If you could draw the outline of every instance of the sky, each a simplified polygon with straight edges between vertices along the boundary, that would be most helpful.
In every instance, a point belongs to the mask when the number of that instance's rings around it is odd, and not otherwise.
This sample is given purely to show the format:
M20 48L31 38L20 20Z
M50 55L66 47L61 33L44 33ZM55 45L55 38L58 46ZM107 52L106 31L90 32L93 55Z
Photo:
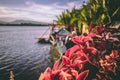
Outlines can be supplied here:
M62 12L66 10L67 9L71 10L75 5L76 8L80 8L80 7L83 3L83 1L87 2L87 0L0 0L0 21L4 21L8 22L16 20L30 20L42 22L46 22L50 23L54 21L52 20L56 20L58 18L55 16L59 16L61 13Z

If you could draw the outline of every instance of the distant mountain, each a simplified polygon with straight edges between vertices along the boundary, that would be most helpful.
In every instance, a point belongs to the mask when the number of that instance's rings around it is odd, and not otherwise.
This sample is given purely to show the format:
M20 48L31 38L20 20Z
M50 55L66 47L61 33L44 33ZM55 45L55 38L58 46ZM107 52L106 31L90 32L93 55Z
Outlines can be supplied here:
M49 23L35 21L29 20L16 20L8 23L13 24L18 24L25 23L38 24L47 24Z
M25 23L38 24L47 24L49 23L43 22L41 22L29 20L17 20L9 22L3 21L0 20L0 23L5 24L9 23L10 24L18 24Z
M6 24L8 22L0 21L0 24Z

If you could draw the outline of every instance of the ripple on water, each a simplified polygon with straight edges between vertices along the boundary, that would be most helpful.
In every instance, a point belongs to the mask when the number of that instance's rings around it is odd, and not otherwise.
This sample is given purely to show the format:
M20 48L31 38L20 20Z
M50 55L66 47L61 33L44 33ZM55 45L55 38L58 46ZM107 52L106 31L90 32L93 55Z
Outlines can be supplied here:
M48 44L38 44L36 39L34 38L37 36L38 36L46 31L47 28L48 30L48 27L0 27L0 80L9 80L9 73L12 69L14 71L15 79L16 80L37 80L41 72L42 72L47 68L45 67L51 66L51 61L50 63L49 55L50 45Z

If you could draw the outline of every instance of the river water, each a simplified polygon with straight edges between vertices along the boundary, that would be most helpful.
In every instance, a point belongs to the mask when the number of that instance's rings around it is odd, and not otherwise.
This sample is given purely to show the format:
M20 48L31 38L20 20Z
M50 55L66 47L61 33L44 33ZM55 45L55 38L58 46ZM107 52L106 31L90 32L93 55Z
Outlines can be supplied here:
M9 80L9 75L11 70L12 71L14 72L15 80L38 80L38 78L41 72L43 72L46 68L47 67L52 65L51 60L50 62L50 57L49 53L50 49L50 44L41 44L36 42L38 41L34 38L36 37L43 34L49 27L45 27L29 26L0 26L0 80Z

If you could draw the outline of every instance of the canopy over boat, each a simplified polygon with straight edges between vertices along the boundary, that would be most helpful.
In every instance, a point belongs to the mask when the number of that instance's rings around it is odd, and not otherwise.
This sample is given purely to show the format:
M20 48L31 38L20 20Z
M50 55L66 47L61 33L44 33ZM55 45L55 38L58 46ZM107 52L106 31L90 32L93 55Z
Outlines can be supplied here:
M61 29L57 32L58 37L59 36L66 36L70 34L70 32L63 28Z

